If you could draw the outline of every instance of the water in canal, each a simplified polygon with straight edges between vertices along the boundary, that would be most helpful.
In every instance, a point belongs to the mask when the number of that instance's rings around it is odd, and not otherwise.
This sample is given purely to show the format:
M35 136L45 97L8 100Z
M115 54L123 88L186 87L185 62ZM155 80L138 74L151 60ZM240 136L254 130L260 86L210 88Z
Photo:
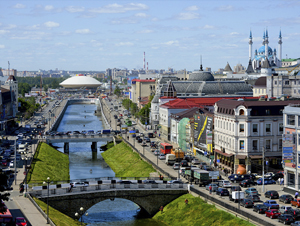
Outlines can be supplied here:
M165 225L150 219L137 219L136 217L138 210L138 206L134 203L125 199L115 199L114 201L106 200L99 203L87 210L88 216L83 216L83 221L89 225L87 226L115 226L119 225L126 226L136 226L140 225L147 226L160 226ZM92 159L91 143L69 143L69 157L70 163L69 167L70 171L70 179L79 179L105 177L113 177L115 174L105 162L101 156L100 151L98 151L97 159ZM94 130L95 132L103 129L101 118L94 115L97 105L89 104L84 105L82 104L69 105L58 128L59 132L90 130ZM63 143L52 144L58 147L58 150L63 151ZM99 142L97 144L97 148L106 143Z

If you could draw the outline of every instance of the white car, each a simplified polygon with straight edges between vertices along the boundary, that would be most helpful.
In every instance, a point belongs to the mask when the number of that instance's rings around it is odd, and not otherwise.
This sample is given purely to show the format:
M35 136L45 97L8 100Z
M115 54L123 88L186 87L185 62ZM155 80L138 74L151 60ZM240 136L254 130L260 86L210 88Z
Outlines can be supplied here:
M85 187L89 186L89 183L87 182L74 182L72 183L74 188L79 187Z
M173 168L175 170L179 170L180 168L180 163L174 163Z
M229 188L232 187L232 183L231 185L230 181L226 180L222 180L224 181L221 181L221 183L219 183L221 187L225 188Z
M132 125L136 125L136 122L134 121L132 121Z
M196 158L195 157L192 161L192 164L196 165L200 164L200 161Z

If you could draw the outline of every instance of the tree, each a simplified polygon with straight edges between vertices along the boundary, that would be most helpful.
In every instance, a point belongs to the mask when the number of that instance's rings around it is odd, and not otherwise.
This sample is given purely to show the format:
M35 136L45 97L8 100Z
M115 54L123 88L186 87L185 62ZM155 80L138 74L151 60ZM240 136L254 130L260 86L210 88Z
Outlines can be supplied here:
M116 86L115 91L114 89L114 94L118 96L119 98L121 94L121 91L119 87L120 86Z
M127 82L127 78L124 78L123 80L123 84L125 84L126 86Z
M9 199L10 194L8 193L2 193L6 190L4 190L5 186L7 186L7 182L8 176L2 172L2 171L1 169L0 176L0 200L8 201ZM6 212L6 208L4 203L0 202L0 213L4 213Z

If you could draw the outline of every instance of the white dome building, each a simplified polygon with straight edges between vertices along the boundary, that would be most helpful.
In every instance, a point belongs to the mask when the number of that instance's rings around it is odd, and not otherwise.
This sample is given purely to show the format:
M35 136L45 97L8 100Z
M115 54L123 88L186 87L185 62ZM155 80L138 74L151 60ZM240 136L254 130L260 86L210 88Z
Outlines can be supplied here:
M102 85L99 81L91 77L83 76L75 76L70 78L69 78L59 84L65 88L72 88L74 89L83 87L90 88L96 88Z

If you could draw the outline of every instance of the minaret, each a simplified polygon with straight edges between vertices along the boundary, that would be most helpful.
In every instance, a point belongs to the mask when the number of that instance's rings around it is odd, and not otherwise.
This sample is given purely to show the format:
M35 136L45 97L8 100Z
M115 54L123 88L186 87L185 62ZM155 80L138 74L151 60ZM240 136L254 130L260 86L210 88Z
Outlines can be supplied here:
M280 65L278 66L281 66L282 54L282 42L281 29L279 34L279 38L278 45L279 43L278 50L279 50L278 57L280 61Z
M265 32L264 30L263 39L262 45L265 45Z
M265 55L267 61L268 59L268 42L269 44L268 37L268 30L266 30L265 43Z
M249 58L251 61L252 57L252 43L253 45L252 37L252 33L250 29L249 43Z

